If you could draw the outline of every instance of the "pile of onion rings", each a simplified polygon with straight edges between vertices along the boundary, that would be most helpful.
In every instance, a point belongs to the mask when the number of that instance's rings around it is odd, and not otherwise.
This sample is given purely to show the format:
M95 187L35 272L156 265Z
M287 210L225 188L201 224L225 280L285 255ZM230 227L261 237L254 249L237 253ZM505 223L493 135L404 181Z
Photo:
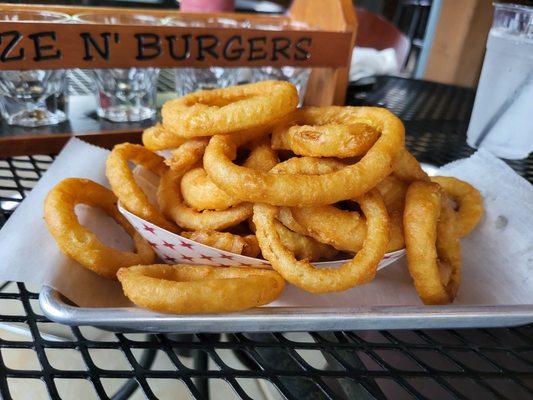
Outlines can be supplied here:
M72 179L60 183L50 192L45 205L45 220L63 252L99 274L120 279L125 295L137 305L158 311L178 313L232 312L269 303L279 296L286 281L313 294L341 291L373 281L380 262L386 253L406 248L409 271L421 300L428 304L445 304L453 301L459 289L461 277L460 238L470 233L480 221L483 211L482 196L471 184L449 177L429 177L412 154L404 147L404 126L398 118L386 109L373 107L298 107L296 88L288 82L266 81L257 83L194 93L164 103L161 122L145 130L142 136L143 146L126 143L115 146L107 161L106 174L114 193L92 182ZM198 243L242 256L266 259L273 269L153 264L155 254L116 210L117 200L130 212L147 221ZM73 210L77 202L100 207L124 227L135 241L136 253L122 252L105 246L90 232L79 224ZM136 182L131 162L149 171L159 178L156 199L148 196ZM311 262L341 260L339 268L317 268ZM166 159L155 152L165 151Z

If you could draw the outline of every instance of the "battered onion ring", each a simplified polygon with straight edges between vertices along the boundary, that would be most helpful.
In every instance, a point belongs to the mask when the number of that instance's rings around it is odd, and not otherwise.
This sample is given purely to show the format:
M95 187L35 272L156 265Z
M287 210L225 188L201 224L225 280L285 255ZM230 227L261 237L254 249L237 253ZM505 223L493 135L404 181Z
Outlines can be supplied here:
M156 264L154 265L141 265L120 269L117 275L122 285L124 293L132 302L141 307L156 311L180 314L213 313L235 312L267 304L276 299L283 289L285 283L279 274L272 270L253 268L225 267L227 268L193 265L176 265Z
M155 126L148 128L143 131L142 137L142 141L145 147L153 151L163 150L167 149L171 149L179 146L184 143L186 139L178 136L171 133L166 130L162 124L158 123Z
M334 114L326 114L327 118L321 113L319 108L304 108L296 111L286 118L274 128L272 136L272 148L280 150L290 150L297 155L319 157L336 157L343 158L363 155L369 150L379 137L379 132L369 125L358 122L346 124L344 120L342 124L338 124Z
M172 170L181 171L186 167L190 167L202 159L209 140L206 138L194 138L187 141L171 152L171 156L164 161Z
M283 246L293 253L295 258L299 260L305 259L309 261L316 261L320 259L331 259L339 252L327 244L321 243L310 237L295 232L278 222L274 222L275 228Z
M339 250L357 253L363 245L367 230L365 219L358 212L341 210L331 205L326 206L296 207L289 209L281 208L278 218L288 227L298 233L312 237L320 242L328 244ZM404 247L402 224L403 199L407 187L396 178L388 177L377 185L378 191L383 192L387 199L385 203L391 217L391 230L390 241L386 251L394 251ZM328 173L341 168L345 165L333 159L323 159L307 157L293 158L275 166L270 172L276 173L285 172L292 173L313 174Z
M429 181L429 177L422 169L418 161L407 149L403 148L399 153L394 163L394 170L393 174L398 178L403 181L407 182L422 181Z
M251 235L241 236L226 232L210 231L194 231L192 232L182 232L181 236L188 238L196 242L222 250L251 257L257 257L260 252L259 246L255 235Z
M157 193L158 203L162 210L165 216L174 221L182 228L192 230L222 230L235 225L249 218L252 214L252 205L249 203L242 203L224 210L217 211L211 210L198 211L190 207L183 203L183 199L179 189L181 180L184 172L169 170L161 177Z
M155 261L155 254L151 247L119 212L117 208L117 198L110 190L90 180L74 178L67 178L62 181L52 188L45 199L44 208L44 218L48 228L62 252L82 265L100 275L114 279L119 268L138 264L151 263ZM80 224L75 213L75 207L78 203L100 208L112 218L132 237L136 252L121 251L104 245L96 235Z
M241 203L241 200L233 198L220 189L215 185L207 175L205 171L202 167L191 169L191 170L184 174L180 184L181 193L186 204L197 210L223 210Z
M241 201L230 196L216 186L207 175L203 168L196 168L187 172L183 177L180 185L183 198L186 204L197 210L223 210L241 203ZM266 171L270 170L277 162L277 155L271 148L268 138L263 138L254 142L250 146L251 152L244 165L249 168ZM175 167L178 162L174 162Z
M436 176L431 178L431 181L439 184L444 190L458 205L457 214L458 235L461 237L468 235L477 225L483 213L483 200L479 191L468 183L452 177Z
M354 286L370 282L374 277L379 263L385 253L389 237L389 220L384 202L377 191L373 190L357 199L367 220L367 228L368 232L363 247L357 254L353 260L336 269L316 268L305 260L297 261L294 256L282 243L275 227L277 208L266 204L254 204L254 221L256 228L256 233L263 255L280 274L289 282L309 292L320 293L345 290Z
M298 206L332 204L342 200L351 199L369 191L378 183L392 172L394 160L404 144L404 126L398 118L385 109L368 107L337 107L333 106L320 108L324 113L335 115L340 122L344 119L355 122L364 122L381 132L381 136L363 158L358 162L331 173L320 175L282 174L267 173L236 165L231 160L236 156L236 147L228 137L216 136L212 137L204 155L204 168L215 184L230 195L244 201L261 202L275 205Z
M162 108L162 117L165 128L178 136L189 137L220 135L243 130L258 128L272 123L296 109L298 102L298 95L295 86L290 83L281 81L263 81L261 82L211 90L200 91L166 102Z
M407 258L409 271L413 279L415 287L419 296L425 304L446 304L452 302L460 285L461 271L461 259L460 244L455 224L455 216L447 199L443 194L438 184L425 182L414 182L408 187L404 216L404 224Z
M123 143L115 146L107 158L106 167L106 175L113 191L124 207L134 214L158 226L170 231L176 231L176 226L166 219L155 205L151 204L147 196L137 184L134 179L133 174L128 164L128 160L137 164L159 176L163 176L167 169L163 158L142 146L128 143Z

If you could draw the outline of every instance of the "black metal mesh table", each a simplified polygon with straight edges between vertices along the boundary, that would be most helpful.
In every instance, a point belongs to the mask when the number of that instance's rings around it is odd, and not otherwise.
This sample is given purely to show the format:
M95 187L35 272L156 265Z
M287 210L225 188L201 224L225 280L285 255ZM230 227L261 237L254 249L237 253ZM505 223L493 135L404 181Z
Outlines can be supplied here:
M204 398L227 399L235 398L344 399L474 398L491 399L533 399L533 326L499 329L413 331L355 331L351 332L196 335L150 335L105 333L89 327L66 328L51 322L41 315L37 302L38 294L21 283L4 283L0 289L0 398L37 398L23 391L33 384L39 386L44 394L52 398L77 399L82 391L93 394L91 398L127 398L139 386L135 398ZM474 96L473 90L432 83L399 78L381 77L370 91L362 92L351 86L347 101L351 104L379 104L389 108L404 120L407 130L407 145L420 161L440 165L474 152L465 143L465 133ZM11 158L0 160L0 225L5 221L53 160L50 155ZM526 160L508 163L520 174L533 182L533 157ZM19 352L35 358L33 367L22 369L12 365L12 352ZM125 359L119 367L100 362L99 351ZM165 397L161 390L164 385L174 388L169 397ZM6 327L20 335L6 334ZM57 358L69 361L58 366Z

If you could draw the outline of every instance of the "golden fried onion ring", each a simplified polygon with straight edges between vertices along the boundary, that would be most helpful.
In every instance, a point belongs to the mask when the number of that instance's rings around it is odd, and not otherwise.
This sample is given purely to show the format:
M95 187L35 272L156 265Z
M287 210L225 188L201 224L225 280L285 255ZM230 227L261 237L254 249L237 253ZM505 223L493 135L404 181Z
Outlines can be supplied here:
M328 244L339 250L357 253L363 245L367 230L366 221L358 212L342 210L332 205L304 207L281 208L278 217L286 226L298 233L312 237L320 242ZM405 196L406 186L399 180L389 176L376 186L379 192L385 195L384 200L391 218L391 230L390 241L386 251L393 251L403 248L404 244L402 224L403 200ZM314 174L329 173L345 166L335 159L303 157L300 158L293 158L277 165L270 171L274 173L286 172L291 173Z
M404 126L398 118L385 109L368 107L332 107L322 107L322 112L334 114L339 122L343 120L364 122L381 132L381 136L360 161L334 172L320 175L282 174L267 173L236 165L231 161L236 155L236 147L228 137L218 136L212 137L204 155L204 168L214 183L227 193L244 201L291 206L323 205L357 197L369 191L378 183L392 172L394 160L404 144Z
M301 108L292 113L274 128L272 136L272 148L279 150L290 150L297 155L319 157L336 157L343 158L363 155L369 150L379 137L379 132L371 126L360 122L354 122L346 125L344 120L339 124L336 119L337 115L330 113L322 113L320 108Z
M215 185L207 175L205 171L201 166L190 170L184 174L180 184L181 193L186 204L197 210L223 210L236 205L243 201L233 198L220 189Z
M309 292L320 293L345 290L354 286L370 282L374 277L379 263L385 253L389 237L389 220L384 202L377 191L373 190L358 198L357 200L367 220L367 235L362 248L357 254L354 259L338 268L316 268L305 260L298 261L290 251L283 244L275 228L277 208L266 204L255 204L253 221L256 227L256 233L263 255L280 274L289 282Z
M170 149L177 147L184 143L187 139L178 136L171 133L166 130L162 124L158 123L155 126L148 128L143 131L142 138L143 145L148 149L152 151L157 151L161 150Z
M458 235L461 237L468 235L477 225L483 213L483 200L479 191L468 183L453 177L435 176L430 180L439 184L444 190L458 205L457 214Z
M157 192L157 197L158 203L165 216L173 220L176 224L184 229L195 230L222 230L235 225L249 218L252 214L252 205L249 203L242 203L224 210L210 210L198 211L184 204L180 189L180 183L184 173L190 169L198 161L191 157L187 163L183 163L181 171L173 170L169 170L163 174L160 180Z
M151 204L147 196L137 184L134 179L133 174L127 162L131 161L159 176L164 175L167 169L163 158L142 146L129 143L123 143L115 146L107 158L106 167L106 175L113 191L125 208L134 214L160 227L170 231L176 231L176 226L167 220L155 205Z
M413 182L407 190L404 218L404 227L408 268L419 296L425 304L446 304L452 302L460 285L461 271L461 259L460 244L455 222L455 216L448 200L441 190L438 184L427 182Z
M180 234L182 236L199 243L225 251L250 257L256 257L260 254L260 249L255 235L240 236L228 232L208 231L199 231L185 232L185 231Z
M312 238L295 232L289 229L281 223L275 221L274 224L275 228L284 247L294 254L294 257L299 260L305 259L309 261L316 261L320 259L330 259L338 253L334 248L326 244L318 242L318 241Z
M206 148L209 141L208 138L194 138L188 140L171 152L171 156L164 161L172 170L181 171L185 168L188 168L202 159Z
M394 170L393 174L399 179L406 182L421 181L429 181L429 177L422 169L418 161L407 149L403 148L399 153L394 163Z
M153 265L141 265L120 269L117 275L122 285L124 293L132 302L141 307L161 312L181 314L236 312L267 304L276 299L284 288L285 282L277 272L267 269L228 267L217 267L194 265L176 265L157 264Z
M174 134L183 137L190 137L220 135L238 131L258 128L272 123L296 109L298 102L298 95L295 86L288 82L276 81L263 81L261 82L211 90L198 91L173 100L167 101L162 108L162 117L165 128Z
M45 199L44 208L44 218L48 228L62 252L82 265L100 275L114 279L119 268L138 264L151 263L155 261L155 254L151 247L119 212L117 208L117 198L110 190L90 180L75 178L67 178L62 181L52 188ZM128 235L132 237L136 252L121 251L104 245L95 234L80 224L75 213L75 207L78 203L99 208L121 225Z
M207 175L203 168L199 167L191 170L184 174L180 185L183 198L186 204L197 210L223 210L241 203L241 201L230 196L216 186ZM271 149L268 138L262 138L251 143L251 153L244 163L245 167L266 171L270 170L278 162L276 153Z

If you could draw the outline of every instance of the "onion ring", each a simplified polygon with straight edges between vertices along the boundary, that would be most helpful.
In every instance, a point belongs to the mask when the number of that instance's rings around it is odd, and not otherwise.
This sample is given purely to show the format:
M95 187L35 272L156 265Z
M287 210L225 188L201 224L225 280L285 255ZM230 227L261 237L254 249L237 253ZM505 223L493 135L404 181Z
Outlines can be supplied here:
M170 133L165 128L162 124L158 123L155 126L148 128L143 131L142 138L143 145L147 148L152 151L156 151L170 149L177 147L184 143L186 139Z
M329 244L338 250L356 253L362 248L367 232L366 221L358 212L341 210L332 205L324 206L296 207L289 209L281 208L278 217L286 226L298 233L309 236L322 243ZM393 251L403 248L404 244L402 224L403 198L405 196L406 186L395 178L387 177L376 186L379 192L383 192L386 196L387 201L384 200L391 217L391 230L390 241L386 251ZM290 159L275 166L270 172L277 173L285 172L292 173L313 174L328 173L341 168L345 165L333 159L302 157Z
M319 157L334 157L345 158L363 155L369 150L379 137L379 132L369 125L358 122L347 124L344 120L339 125L335 114L322 113L320 108L303 108L292 113L274 128L272 136L272 148L280 150L290 150L297 155Z
M156 311L180 314L213 313L219 313L240 311L270 303L278 297L284 287L284 281L279 274L272 270L253 268L225 267L227 268L193 265L178 265L156 264L154 265L141 265L120 269L117 275L122 285L124 293L135 305Z
M420 165L418 161L407 149L403 148L399 153L394 163L394 170L393 174L398 178L403 181L407 182L422 181L429 181L429 177L423 170Z
M241 236L226 232L210 231L201 231L185 232L185 231L180 234L182 236L199 243L225 251L250 257L256 257L260 254L260 249L255 235L251 235Z
M167 169L163 158L142 146L128 143L123 143L115 146L107 158L106 167L106 175L113 191L124 207L137 216L165 229L174 232L176 231L176 226L167 220L155 205L151 204L147 196L137 184L134 179L133 174L128 164L128 160L137 164L159 176L163 175Z
M330 259L338 253L334 248L326 244L318 242L318 241L310 237L294 232L279 222L275 222L274 225L281 242L287 249L293 253L295 258L299 260L305 259L309 261L316 261L320 259Z
M452 177L434 176L430 180L439 184L444 190L458 205L457 214L458 233L461 238L468 235L478 224L483 214L483 200L479 191L468 183Z
M407 192L404 216L404 223L406 250L409 271L419 296L425 304L446 304L452 302L457 292L460 283L461 267L461 257L460 244L455 223L455 216L449 203L438 184L425 182L414 182L409 187Z
M330 113L337 116L338 120L347 119L366 123L381 132L381 136L360 161L334 172L321 175L279 174L267 173L236 165L231 160L235 158L236 147L229 137L217 136L212 137L204 155L204 169L216 185L230 195L245 201L291 206L323 205L357 197L367 192L392 172L394 160L404 144L404 126L398 118L385 109L368 107L322 107L323 113Z
M75 178L67 178L62 181L52 188L45 199L44 208L44 218L48 228L62 252L82 265L100 275L110 278L116 278L116 274L119 268L138 264L151 263L155 261L155 253L151 247L120 213L117 208L117 198L110 190L90 180ZM104 245L95 234L80 224L75 213L76 204L84 204L102 209L108 215L112 218L132 237L136 252L121 251Z
M353 259L336 269L326 268L317 269L306 260L297 261L294 255L282 243L275 227L277 208L267 204L255 204L253 221L256 227L256 233L263 255L280 274L289 282L307 291L315 293L322 293L345 290L354 286L370 282L375 276L378 264L385 253L389 237L389 220L384 202L377 191L373 190L357 199L367 220L367 235L362 248Z
M177 171L169 170L161 177L157 192L158 203L165 216L174 221L179 226L185 229L194 230L222 230L235 225L249 218L252 214L252 205L249 203L241 203L233 207L221 211L210 210L198 211L184 204L182 196L179 189L181 180L183 175L188 169L183 167L183 171Z
M189 167L202 159L209 140L206 138L197 138L188 140L171 152L171 156L164 162L173 170L179 171L183 170L184 166Z
M162 108L162 116L164 127L172 133L182 137L189 137L221 135L244 130L253 129L271 124L296 109L298 102L298 95L295 86L288 82L278 81L264 81L255 83L211 90L198 91L173 100L167 101Z
M190 170L184 174L180 184L181 192L185 203L191 207L199 211L206 210L223 210L241 203L241 200L233 198L220 189L215 185L207 175L205 171L201 166Z
M186 172L183 177L180 185L183 198L186 204L197 210L223 210L241 203L241 201L230 196L216 186L207 175L204 169L199 167ZM251 150L250 154L244 163L245 167L266 171L270 170L277 162L277 155L271 148L267 138L262 138L250 144ZM178 165L177 160L174 163L174 168Z

